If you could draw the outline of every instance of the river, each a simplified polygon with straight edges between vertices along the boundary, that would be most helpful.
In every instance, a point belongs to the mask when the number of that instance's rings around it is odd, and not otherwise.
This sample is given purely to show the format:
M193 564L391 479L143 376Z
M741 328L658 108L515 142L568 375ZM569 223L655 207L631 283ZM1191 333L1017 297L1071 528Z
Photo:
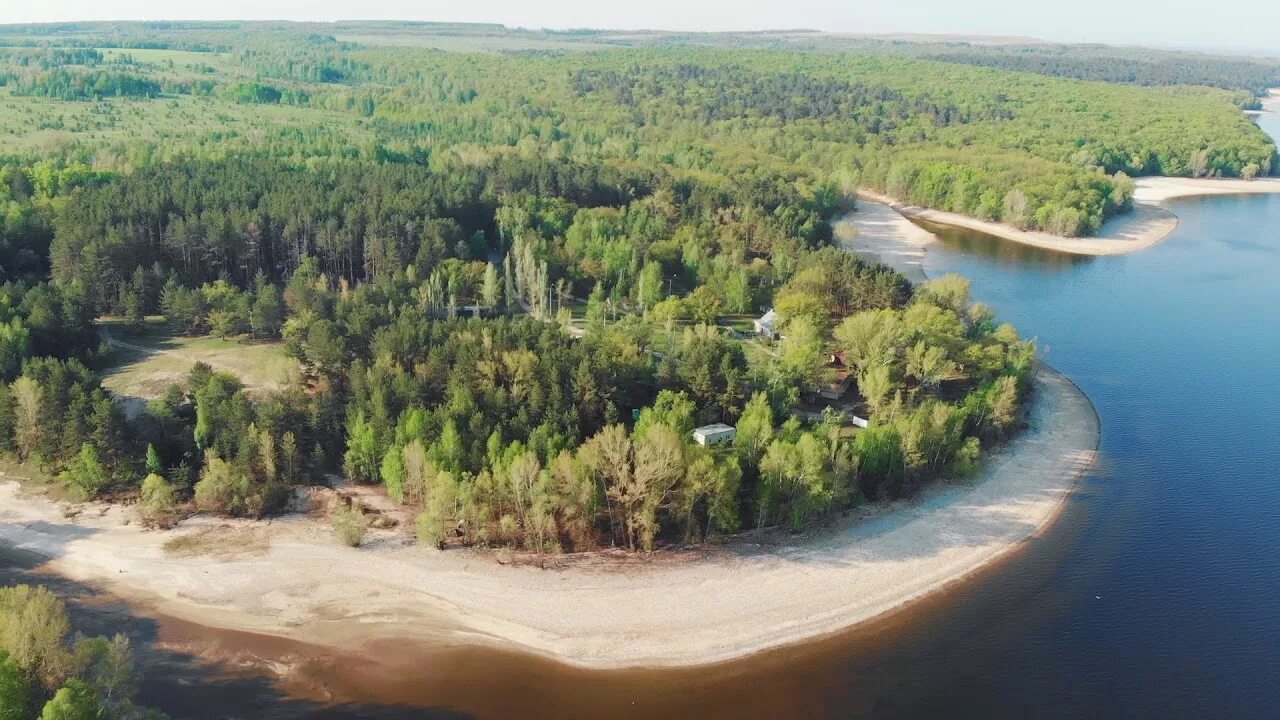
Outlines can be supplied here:
M949 231L925 259L929 275L957 272L973 279L974 293L1027 333L1036 335L1046 359L1077 382L1095 403L1103 424L1100 462L1084 480L1058 523L1031 546L973 579L885 620L824 640L735 662L691 670L589 672L522 655L470 647L422 648L387 645L349 656L242 633L219 633L158 616L139 618L94 601L78 611L93 632L126 626L142 649L147 678L141 699L182 718L737 717L1017 718L1028 717L1275 717L1280 694L1280 422L1280 196L1189 198L1172 204L1182 223L1165 243L1128 257L1081 258L1025 248L969 233ZM27 579L34 570L5 553L0 582ZM284 683L265 682L263 667L292 667ZM1280 137L1280 117L1265 114L1258 122ZM89 592L64 582L69 595Z

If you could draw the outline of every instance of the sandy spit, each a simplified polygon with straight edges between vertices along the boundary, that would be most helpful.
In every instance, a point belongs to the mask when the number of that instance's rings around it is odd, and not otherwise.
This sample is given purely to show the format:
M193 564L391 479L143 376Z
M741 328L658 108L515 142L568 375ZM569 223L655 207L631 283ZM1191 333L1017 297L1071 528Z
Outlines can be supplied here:
M937 240L936 236L908 219L889 204L860 198L856 211L840 218L833 225L834 236L841 248L894 268L914 282L923 282L928 279L923 270L923 260L927 246Z
M1234 194L1267 194L1280 193L1280 178L1266 178L1251 180L1212 178L1143 177L1136 179L1135 200L1132 212L1107 220L1097 237L1070 238L1037 231L1026 231L1001 223L982 220L965 215L904 204L882 194L866 190L859 191L859 212L878 205L886 206L906 218L973 230L1014 242L1054 251L1093 256L1127 254L1151 247L1168 237L1178 226L1178 217L1163 205L1166 201L1185 197Z
M443 645L479 643L533 652L583 667L685 666L721 661L835 632L891 611L965 576L1014 549L1050 524L1081 473L1092 464L1099 436L1098 420L1087 398L1058 372L1040 369L1027 431L990 458L978 479L939 483L909 502L861 509L832 527L799 538L741 539L722 547L626 560L605 555L587 562L501 565L490 552L438 551L413 544L395 530L379 531L359 550L338 545L324 519L300 514L258 523L195 517L169 533L141 529L128 508L89 504L68 507L25 492L12 480L0 481L0 541L50 557L49 570L100 586L169 615L210 626L267 633L347 649L378 640L411 638ZM216 552L186 556L165 552L163 545L176 535L205 533Z

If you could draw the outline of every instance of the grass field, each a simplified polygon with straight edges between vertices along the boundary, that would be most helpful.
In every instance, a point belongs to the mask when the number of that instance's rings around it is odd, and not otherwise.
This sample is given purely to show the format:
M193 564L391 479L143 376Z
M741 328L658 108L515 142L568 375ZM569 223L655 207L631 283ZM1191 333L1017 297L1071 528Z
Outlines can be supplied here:
M182 384L195 362L203 362L219 370L235 374L251 392L266 392L284 388L301 377L298 362L287 356L281 343L242 342L211 337L181 337L164 334L157 329L130 337L124 337L104 322L104 336L114 347L116 364L104 373L103 386L119 399L129 414L137 412L146 401L162 396L172 384Z
M136 63L153 64L172 63L178 67L190 64L218 66L223 64L220 59L226 56L221 53L186 51L182 50L141 48L96 48L102 53L104 60L110 62L122 56L131 57Z
M147 100L131 98L112 99L96 102L59 100L34 97L17 97L0 87L0 151L41 152L76 143L91 145L127 145L142 141L163 142L168 152L178 152L217 134L219 150L232 146L259 143L274 130L324 128L360 143L369 134L349 115L321 109L276 105L237 104L216 98L177 96Z

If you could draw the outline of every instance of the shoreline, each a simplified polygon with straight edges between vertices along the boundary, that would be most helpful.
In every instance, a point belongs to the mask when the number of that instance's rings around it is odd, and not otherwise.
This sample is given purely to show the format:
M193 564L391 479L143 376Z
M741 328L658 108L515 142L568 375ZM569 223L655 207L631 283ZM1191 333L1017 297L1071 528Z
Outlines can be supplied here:
M907 219L972 230L998 238L1051 251L1090 256L1123 255L1150 248L1167 238L1179 225L1178 215L1163 205L1168 201L1182 198L1223 195L1280 194L1280 178L1261 178L1253 180L1222 178L1143 177L1134 179L1136 184L1133 208L1130 212L1107 220L1097 236L1070 238L1043 232L1022 230L1002 223L901 203L888 196L869 190L858 190L858 213L868 206L884 206ZM909 247L923 248L916 239L904 237L898 239L900 251L904 242ZM884 252L892 257L893 246L875 241L886 250L869 249L868 252Z
M78 581L99 584L112 593L166 615L209 627L262 633L350 651L408 638L440 646L481 645L539 655L589 670L709 665L835 634L900 609L965 578L1017 549L1053 523L1079 477L1093 463L1099 436L1098 418L1087 398L1066 377L1042 365L1030 409L1030 428L988 458L977 480L934 483L913 499L855 509L851 516L797 538L778 536L743 537L721 546L622 559L605 553L585 558L547 558L546 567L501 563L501 554L457 550L440 552L408 543L398 531L375 531L362 549L343 548L326 521L301 514L257 522L195 517L169 533L138 528L127 508L85 503L73 518L44 497L24 494L13 480L0 483L0 541L51 559L45 568ZM211 554L175 558L162 548L172 537L199 533L219 539Z

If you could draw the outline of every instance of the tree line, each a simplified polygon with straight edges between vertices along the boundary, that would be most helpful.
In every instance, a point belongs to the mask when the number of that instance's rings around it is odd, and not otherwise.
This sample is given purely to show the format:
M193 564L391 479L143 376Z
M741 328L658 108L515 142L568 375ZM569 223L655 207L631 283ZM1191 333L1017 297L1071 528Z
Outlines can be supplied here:
M247 104L290 103L301 121L256 143L212 131L217 143L185 127L165 128L176 146L203 156L222 156L231 141L290 158L359 156L402 164L452 166L489 163L500 157L565 158L578 165L727 179L760 173L820 185L832 181L846 192L860 184L916 203L1067 235L1094 234L1108 217L1128 210L1129 176L1150 175L1253 177L1275 171L1275 145L1238 111L1239 92L1169 82L1203 82L1232 88L1265 81L1268 65L1177 54L1140 58L1126 52L1077 48L1020 51L914 44L841 53L679 47L631 48L591 54L476 55L407 48L386 49L341 42L304 26L127 26L134 42L148 36L157 47L230 46L216 66L128 65L168 92L200 96L213 108ZM1022 63L1061 57L1090 69L1075 74L1116 81L1109 83L1042 76L964 61L970 56ZM1150 84L1104 69L1138 63L1177 70L1151 70ZM156 149L114 140L111 150L123 156L150 156ZM82 139L78 157L101 157L101 141ZM117 42L121 27L101 27L103 43ZM76 74L121 72L63 67L50 72ZM945 62L925 57L931 52L958 54Z

